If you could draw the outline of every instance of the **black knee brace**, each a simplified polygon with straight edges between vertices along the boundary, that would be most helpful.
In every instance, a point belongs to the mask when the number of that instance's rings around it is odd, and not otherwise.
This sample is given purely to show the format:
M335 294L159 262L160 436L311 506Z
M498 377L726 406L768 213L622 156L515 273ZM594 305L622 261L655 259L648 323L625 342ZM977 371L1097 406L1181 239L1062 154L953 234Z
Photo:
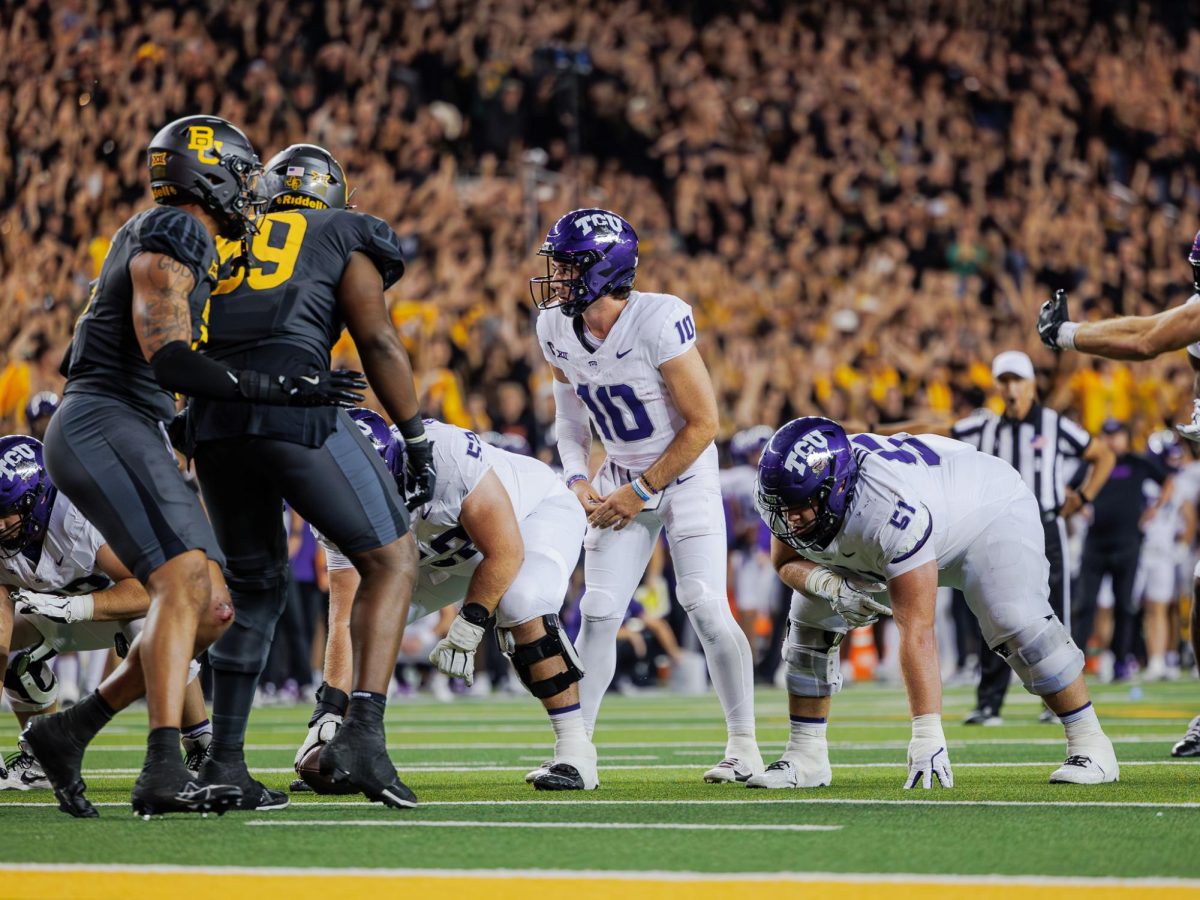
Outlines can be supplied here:
M547 634L528 644L516 645L510 629L497 628L497 639L502 653L510 659L520 679L535 698L544 699L559 694L572 684L577 683L585 674L574 647L556 615L547 615L542 617ZM567 670L544 679L535 681L530 670L534 663L557 656L562 658Z

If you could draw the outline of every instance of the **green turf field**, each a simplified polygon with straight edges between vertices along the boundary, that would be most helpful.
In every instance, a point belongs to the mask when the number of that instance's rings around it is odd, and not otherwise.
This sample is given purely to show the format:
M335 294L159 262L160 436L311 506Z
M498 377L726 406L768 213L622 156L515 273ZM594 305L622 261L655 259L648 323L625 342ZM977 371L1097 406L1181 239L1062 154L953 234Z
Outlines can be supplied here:
M536 794L521 778L545 756L552 739L541 709L526 697L465 698L446 706L424 699L393 701L387 720L393 759L423 804L415 811L395 812L354 799L297 795L286 812L140 821L128 811L129 790L142 760L144 712L120 715L91 748L85 761L90 798L101 808L100 820L78 822L56 811L49 793L0 793L0 862L356 867L755 873L799 872L1200 878L1200 764L1170 760L1169 750L1200 706L1200 684L1096 687L1094 700L1122 764L1121 783L1091 788L1045 783L1065 754L1061 726L1038 724L1036 701L1016 687L999 728L958 726L972 699L965 688L948 691L945 716L956 785L953 790L903 791L909 725L900 688L853 685L836 698L829 733L835 784L822 790L769 792L701 782L701 773L723 755L723 729L716 697L608 696L598 728L602 789L590 795ZM287 786L295 746L305 733L306 707L256 709L248 738L248 760L268 785ZM783 692L764 690L758 693L759 737L767 761L777 758L787 733ZM16 742L10 716L0 730L5 752Z

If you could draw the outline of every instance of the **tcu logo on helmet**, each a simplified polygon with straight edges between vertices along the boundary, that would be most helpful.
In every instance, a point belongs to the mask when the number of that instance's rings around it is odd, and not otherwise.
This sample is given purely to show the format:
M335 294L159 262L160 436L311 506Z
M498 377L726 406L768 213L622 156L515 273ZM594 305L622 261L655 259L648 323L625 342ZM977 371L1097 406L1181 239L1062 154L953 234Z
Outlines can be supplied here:
M615 215L607 213L593 213L576 219L574 223L583 236L589 236L593 230L610 231L617 235L621 232L622 221Z
M37 460L33 447L27 444L15 444L0 459L0 477L13 478L21 474L21 470L26 464Z
M814 431L803 438L794 445L784 463L784 468L804 478L806 468L814 474L820 474L829 464L831 457L826 436L818 431Z

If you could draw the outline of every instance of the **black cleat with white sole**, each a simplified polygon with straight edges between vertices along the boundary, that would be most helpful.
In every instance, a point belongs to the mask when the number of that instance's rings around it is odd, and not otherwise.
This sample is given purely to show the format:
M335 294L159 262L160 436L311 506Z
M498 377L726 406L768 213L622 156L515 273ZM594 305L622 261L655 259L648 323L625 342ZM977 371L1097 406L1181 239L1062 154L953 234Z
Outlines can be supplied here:
M67 726L62 713L32 717L21 736L21 740L40 764L58 799L60 810L75 818L94 818L100 815L85 796L86 784L82 778L81 767L86 744L79 742Z
M226 784L209 784L194 778L180 763L179 768L155 766L143 769L133 788L131 802L134 814L145 818L172 813L213 813L220 815L231 809L237 809L242 800L242 791L238 786Z
M210 754L205 761L201 770L199 780L210 784L233 785L241 791L241 797L236 810L264 812L285 809L291 800L285 792L270 789L252 777L243 761L234 762L220 761Z
M1200 715L1192 720L1184 737L1173 746L1171 753L1172 757L1181 758L1195 758L1200 757Z
M535 790L556 791L586 790L586 786L582 775L576 767L567 763L552 763L544 767L544 771L535 775L531 782Z
M324 745L320 755L320 774L336 783L347 783L360 791L370 800L397 809L414 808L417 804L416 795L400 780L388 755L382 726L347 718L330 741Z

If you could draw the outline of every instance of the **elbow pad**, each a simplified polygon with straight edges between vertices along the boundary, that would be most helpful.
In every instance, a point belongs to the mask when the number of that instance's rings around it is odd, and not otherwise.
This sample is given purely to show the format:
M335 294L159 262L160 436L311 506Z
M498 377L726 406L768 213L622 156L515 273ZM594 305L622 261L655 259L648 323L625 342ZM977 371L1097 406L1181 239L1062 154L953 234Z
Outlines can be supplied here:
M158 350L149 361L157 381L165 389L187 396L213 400L237 399L240 395L238 374L224 365L192 349L181 339L169 343Z
M587 474L592 439L589 418L583 403L570 385L554 380L553 388L556 405L555 430L558 452L565 473L568 478L574 474Z

